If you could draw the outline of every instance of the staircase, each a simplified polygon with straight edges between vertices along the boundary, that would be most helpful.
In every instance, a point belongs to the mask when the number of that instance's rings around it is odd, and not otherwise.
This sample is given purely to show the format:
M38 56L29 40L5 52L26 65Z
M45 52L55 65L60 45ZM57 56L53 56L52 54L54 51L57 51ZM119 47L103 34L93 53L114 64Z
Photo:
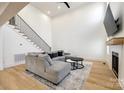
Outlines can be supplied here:
M51 51L51 47L36 33L22 18L18 15L15 16L9 20L9 25L15 26L14 27L14 29L18 30L18 34L19 33L25 37L25 39L26 39L30 42L32 42L34 46L42 51L46 52L50 52Z

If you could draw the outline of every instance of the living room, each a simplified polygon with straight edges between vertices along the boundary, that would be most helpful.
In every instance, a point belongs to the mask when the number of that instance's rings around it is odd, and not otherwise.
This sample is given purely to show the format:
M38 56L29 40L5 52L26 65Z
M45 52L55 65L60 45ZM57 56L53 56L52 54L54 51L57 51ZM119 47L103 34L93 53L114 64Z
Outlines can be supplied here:
M66 2L16 2L11 3L7 2L1 3L0 26L1 24L0 33L0 45L3 47L0 47L0 75L1 73L0 82L0 89L21 90L25 89L28 90L32 89L37 90L37 89L46 90L99 90L116 90L114 89L121 90L124 88L123 59L123 42L124 38L123 23L123 7L124 3L122 2ZM10 82L9 85L5 83ZM7 12L13 10L13 12Z

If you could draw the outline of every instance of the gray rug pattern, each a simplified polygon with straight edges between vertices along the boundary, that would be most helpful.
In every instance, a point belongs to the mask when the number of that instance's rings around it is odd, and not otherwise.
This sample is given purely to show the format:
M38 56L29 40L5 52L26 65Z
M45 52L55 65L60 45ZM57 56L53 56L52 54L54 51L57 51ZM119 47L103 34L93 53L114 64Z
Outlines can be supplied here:
M84 68L82 69L72 70L70 74L61 82L57 85L55 85L52 83L44 79L39 76L32 73L28 71L26 71L27 74L36 79L41 83L46 85L49 89L54 90L79 90L84 88L84 84L87 79L91 69L92 65L92 63L90 62L86 62L85 60L84 64Z

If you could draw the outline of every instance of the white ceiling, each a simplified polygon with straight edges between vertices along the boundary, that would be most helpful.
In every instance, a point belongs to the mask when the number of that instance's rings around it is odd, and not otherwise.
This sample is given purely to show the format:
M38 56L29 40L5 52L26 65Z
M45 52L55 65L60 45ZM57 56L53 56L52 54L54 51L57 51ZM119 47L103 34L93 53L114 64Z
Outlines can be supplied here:
M37 2L39 3L35 2L31 2L30 4L37 8L44 13L51 17L55 17L59 15L61 15L75 9L82 6L87 4L87 2L68 2L68 4L69 4L71 8L68 8L64 3L56 2ZM62 8L60 8L58 10L58 6ZM49 14L48 12L49 10Z

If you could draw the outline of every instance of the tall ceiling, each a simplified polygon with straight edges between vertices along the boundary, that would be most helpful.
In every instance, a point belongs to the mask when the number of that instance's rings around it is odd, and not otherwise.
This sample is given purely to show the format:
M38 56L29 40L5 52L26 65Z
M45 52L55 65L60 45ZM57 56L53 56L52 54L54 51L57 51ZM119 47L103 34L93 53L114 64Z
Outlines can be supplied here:
M87 4L89 3L86 2L68 2L68 3L70 7L69 9L64 3L60 2L37 2L39 3L35 2L31 2L30 4L37 8L41 11L47 15L51 17L55 17L59 15L61 15L75 9Z

